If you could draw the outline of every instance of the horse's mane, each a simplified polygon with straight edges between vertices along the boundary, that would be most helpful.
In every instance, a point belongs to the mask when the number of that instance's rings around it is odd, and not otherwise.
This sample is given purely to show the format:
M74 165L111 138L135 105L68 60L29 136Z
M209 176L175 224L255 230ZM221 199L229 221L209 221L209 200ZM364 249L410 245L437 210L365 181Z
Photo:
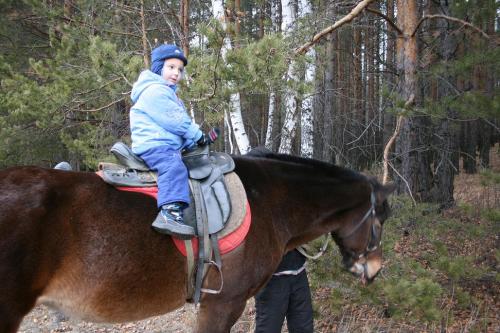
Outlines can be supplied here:
M336 178L355 180L365 180L368 178L361 173L326 162L309 158L302 157L284 154L274 153L268 149L263 147L258 147L251 150L247 155L250 156L262 158L282 161L297 164L310 166L314 168L315 172L327 174Z

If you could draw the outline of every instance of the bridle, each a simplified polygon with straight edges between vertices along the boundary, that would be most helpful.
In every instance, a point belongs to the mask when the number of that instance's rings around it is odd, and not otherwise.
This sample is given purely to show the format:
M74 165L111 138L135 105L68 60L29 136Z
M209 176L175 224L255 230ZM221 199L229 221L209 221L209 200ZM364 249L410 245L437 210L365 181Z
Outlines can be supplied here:
M372 222L370 233L370 237L365 251L357 256L358 259L362 258L372 252L376 251L380 245L380 238L378 234L378 229L381 224ZM368 210L362 218L352 230L350 230L348 234L342 236L343 239L348 238L354 234L360 227L364 225L367 220L371 217L376 217L376 207L375 209L376 202L376 198L374 193L372 190L370 200L371 204Z
M351 253L353 258L357 260L362 259L366 256L372 252L376 251L379 247L381 243L381 235L378 231L381 227L379 220L375 222L372 219L372 223L370 231L370 237L368 241L367 246L364 252L360 254L353 253L352 251L347 251ZM371 217L376 217L376 196L372 190L370 198L370 206L368 210L354 228L348 232L348 234L340 238L344 239L351 236ZM328 237L326 237L325 241L322 248L320 252L313 256L308 254L303 248L298 248L299 252L308 258L312 259L316 259L320 257L325 251L328 244ZM368 268L367 261L361 264L363 268L364 272L364 276L368 276ZM335 240L335 237L332 233L331 235Z

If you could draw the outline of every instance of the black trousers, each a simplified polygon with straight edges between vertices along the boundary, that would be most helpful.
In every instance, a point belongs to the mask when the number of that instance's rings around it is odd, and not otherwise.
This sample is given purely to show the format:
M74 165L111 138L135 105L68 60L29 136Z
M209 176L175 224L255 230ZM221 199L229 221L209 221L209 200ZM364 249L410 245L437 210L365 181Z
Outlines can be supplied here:
M313 321L311 297L307 275L305 270L296 276L292 275L273 276L266 286L255 296L256 316L256 324L255 333L280 333L285 318L286 316L288 331L291 333L313 333Z

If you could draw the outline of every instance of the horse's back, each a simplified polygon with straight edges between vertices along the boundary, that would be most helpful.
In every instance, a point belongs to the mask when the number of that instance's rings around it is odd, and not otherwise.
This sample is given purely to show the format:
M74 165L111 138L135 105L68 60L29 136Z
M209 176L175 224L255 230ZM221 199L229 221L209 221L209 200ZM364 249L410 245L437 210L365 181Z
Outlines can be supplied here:
M119 191L104 182L94 173L71 172L31 167L19 167L0 171L0 277L0 318L20 318L39 301L50 303L70 313L94 321L126 321L163 313L183 304L185 300L185 260L176 250L170 238L154 233L149 226L156 213L156 200L140 194ZM8 331L8 326L3 330L0 324L0 332Z

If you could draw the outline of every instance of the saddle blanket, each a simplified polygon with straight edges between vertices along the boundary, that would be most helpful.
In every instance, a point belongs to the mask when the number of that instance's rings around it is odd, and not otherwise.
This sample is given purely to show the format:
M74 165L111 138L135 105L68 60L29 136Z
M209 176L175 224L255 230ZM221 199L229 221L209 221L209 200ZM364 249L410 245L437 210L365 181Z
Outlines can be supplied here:
M226 226L226 228L220 231L221 236L218 242L221 255L230 252L239 246L243 241L248 233L251 223L251 208L247 200L246 205L245 213L243 217L243 220L239 226L227 234L223 234L225 229L231 229L231 226ZM117 187L118 190L142 193L157 199L158 189L157 187ZM174 237L172 237L174 243L179 251L185 256L187 256L185 245L185 241ZM191 240L193 249L193 253L198 254L198 240L196 237ZM97 172L98 175L102 177L102 172Z

